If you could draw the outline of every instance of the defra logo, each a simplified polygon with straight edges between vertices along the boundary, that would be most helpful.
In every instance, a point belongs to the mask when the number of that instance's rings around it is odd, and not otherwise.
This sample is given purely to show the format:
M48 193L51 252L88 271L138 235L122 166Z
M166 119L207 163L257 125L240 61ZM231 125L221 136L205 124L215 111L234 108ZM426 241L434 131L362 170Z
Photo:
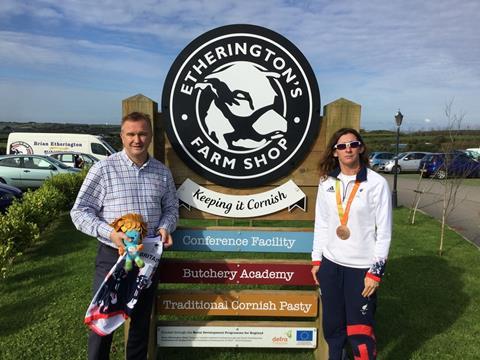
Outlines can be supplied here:
M303 55L290 41L273 31L253 25L230 25L207 32L190 43L179 55L170 69L163 91L162 105L166 120L167 135L175 150L190 168L209 180L221 185L238 188L259 186L289 174L306 154L318 134L320 103L318 88L312 69Z
M288 343L288 339L287 337L277 336L278 337L273 337L272 339L272 343Z

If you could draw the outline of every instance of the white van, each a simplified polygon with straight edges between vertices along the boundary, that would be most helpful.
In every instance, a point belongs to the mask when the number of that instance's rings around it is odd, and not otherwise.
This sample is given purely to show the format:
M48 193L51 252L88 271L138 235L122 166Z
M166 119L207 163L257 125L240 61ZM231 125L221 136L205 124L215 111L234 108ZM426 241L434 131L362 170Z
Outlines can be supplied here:
M8 135L6 154L34 154L47 155L54 152L69 151L80 152L93 155L99 159L103 159L116 152L101 136L86 134L50 133L35 133L13 132Z

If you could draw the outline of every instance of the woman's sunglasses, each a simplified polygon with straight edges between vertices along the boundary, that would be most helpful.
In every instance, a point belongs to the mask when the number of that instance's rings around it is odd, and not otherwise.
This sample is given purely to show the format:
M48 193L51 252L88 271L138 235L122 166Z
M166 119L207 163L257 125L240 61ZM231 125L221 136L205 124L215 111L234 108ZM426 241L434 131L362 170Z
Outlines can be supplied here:
M354 148L352 149L358 148L362 145L361 141L350 141L352 142L344 143L339 143L333 146L333 149L338 150L344 150L348 147L349 148Z

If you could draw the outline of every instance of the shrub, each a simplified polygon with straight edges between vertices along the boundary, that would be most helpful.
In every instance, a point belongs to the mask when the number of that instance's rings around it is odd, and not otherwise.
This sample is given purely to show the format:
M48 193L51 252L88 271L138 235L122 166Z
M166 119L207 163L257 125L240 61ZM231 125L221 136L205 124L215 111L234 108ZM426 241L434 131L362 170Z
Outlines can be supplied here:
M24 193L22 200L15 200L13 204L8 207L6 214L0 216L0 275L4 277L16 258L26 249L36 242L40 236L40 231L43 231L56 217L62 211L69 210L76 197L87 171L86 170L76 174L64 174L57 175L48 180L37 190Z
M56 215L66 207L67 201L66 197L56 188L47 184L45 184L35 191L27 191L24 195L22 201L15 202L7 209L7 215L12 218L19 219L24 222L30 222L36 224L41 231L54 219Z
M54 176L50 178L45 181L44 186L51 186L55 188L60 191L60 193L64 195L66 199L65 210L69 209L73 204L79 191L83 181L89 169L83 169L80 173L74 174L61 174Z
M31 222L26 222L21 219L8 214L0 215L0 273L2 277L5 277L7 271L17 256L21 255L22 251L32 245L36 241L37 241L40 235L40 231L37 225Z

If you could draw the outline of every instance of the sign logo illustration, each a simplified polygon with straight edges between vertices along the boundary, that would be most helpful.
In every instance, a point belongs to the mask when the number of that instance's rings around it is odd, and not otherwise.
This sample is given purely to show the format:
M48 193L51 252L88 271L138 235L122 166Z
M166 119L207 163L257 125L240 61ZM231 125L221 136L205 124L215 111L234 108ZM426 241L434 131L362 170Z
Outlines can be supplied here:
M282 36L266 28L250 25L229 25L209 31L191 42L179 55L170 69L163 89L162 102L163 112L166 116L166 132L176 152L189 167L205 178L220 185L236 188L247 188L266 184L290 173L305 156L317 136L319 125L320 98L317 84L312 69L303 55L292 43Z
M21 141L18 141L11 143L9 153L12 154L27 154L29 155L34 153L32 148L28 143Z

